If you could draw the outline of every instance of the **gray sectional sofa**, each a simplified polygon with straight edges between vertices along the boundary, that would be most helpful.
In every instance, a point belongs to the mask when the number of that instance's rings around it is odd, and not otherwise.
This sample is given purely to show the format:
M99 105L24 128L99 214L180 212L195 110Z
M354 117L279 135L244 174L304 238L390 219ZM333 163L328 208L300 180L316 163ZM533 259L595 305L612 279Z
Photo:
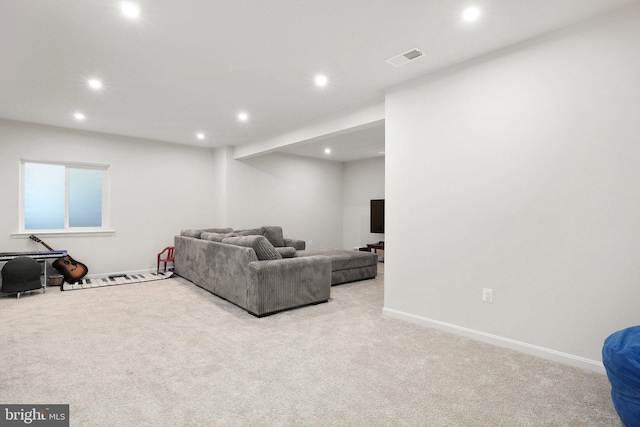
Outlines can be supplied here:
M331 285L377 277L377 255L372 253L334 249L305 250L305 242L301 240L284 238L281 226L266 226L257 229L235 230L229 228L196 230L190 229L181 231L180 235L174 237L176 274L245 309L251 314L260 317L291 308L325 302L329 299Z
M331 260L323 256L298 257L284 258L271 246L264 236L238 236L222 237L220 241L216 241L214 234L223 235L222 233L205 232L196 237L197 232L184 232L174 237L176 274L260 317L291 308L329 301L331 285Z

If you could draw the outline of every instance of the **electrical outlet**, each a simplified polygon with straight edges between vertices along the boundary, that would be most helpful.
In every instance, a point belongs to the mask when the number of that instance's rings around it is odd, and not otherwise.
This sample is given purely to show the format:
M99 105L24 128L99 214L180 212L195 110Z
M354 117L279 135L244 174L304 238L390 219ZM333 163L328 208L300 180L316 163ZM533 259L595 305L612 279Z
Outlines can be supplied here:
M312 241L311 238L308 242L307 247L306 249L310 249L311 247Z
M483 302L492 303L493 301L493 290L489 288L483 288L482 293L482 298Z

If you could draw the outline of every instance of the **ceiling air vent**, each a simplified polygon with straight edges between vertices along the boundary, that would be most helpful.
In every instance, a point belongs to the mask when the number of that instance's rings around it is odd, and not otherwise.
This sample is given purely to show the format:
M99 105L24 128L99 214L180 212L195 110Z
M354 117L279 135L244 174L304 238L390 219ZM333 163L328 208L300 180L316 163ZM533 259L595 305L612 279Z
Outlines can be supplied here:
M396 56L390 58L385 61L397 67L413 60L419 58L424 55L424 52L416 48L415 48Z

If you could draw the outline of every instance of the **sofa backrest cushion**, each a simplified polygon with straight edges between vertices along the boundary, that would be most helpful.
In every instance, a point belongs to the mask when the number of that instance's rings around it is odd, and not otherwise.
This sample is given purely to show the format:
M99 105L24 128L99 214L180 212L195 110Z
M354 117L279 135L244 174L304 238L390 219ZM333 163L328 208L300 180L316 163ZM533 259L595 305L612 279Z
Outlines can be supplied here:
M262 231L260 227L256 229L252 229L238 230L233 231L236 235L241 236L258 235L262 235Z
M261 229L262 235L265 236L274 247L285 247L282 227L278 226L262 226Z
M207 228L209 229L204 229L201 231L206 232L214 233L227 234L233 232L233 229L231 228Z
M252 248L255 252L258 260L273 260L282 259L282 256L278 253L273 245L263 236L253 235L247 236L230 237L223 239L222 243Z
M197 238L201 237L202 230L198 229L182 229L180 233L181 236Z
M230 232L222 234L224 233L211 232L203 231L200 237L201 239L206 240L214 241L218 242L222 242L225 238L237 236L235 234Z

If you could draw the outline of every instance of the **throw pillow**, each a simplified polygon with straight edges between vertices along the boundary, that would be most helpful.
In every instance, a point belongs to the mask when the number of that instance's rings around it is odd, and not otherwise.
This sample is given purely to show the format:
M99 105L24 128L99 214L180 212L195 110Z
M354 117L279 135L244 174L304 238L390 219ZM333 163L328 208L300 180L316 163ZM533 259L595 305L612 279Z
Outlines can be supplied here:
M275 247L276 251L283 257L281 258L295 258L297 253L295 248L291 247Z
M233 233L225 233L227 234L213 232L209 232L203 231L201 235L201 239L206 240L214 241L217 242L221 242L226 238L235 236L235 234Z
M252 236L242 236L225 238L222 243L235 245L252 248L255 252L258 260L271 260L282 259L282 257L264 236L250 235Z
M196 238L200 238L201 236L202 230L190 229L182 229L180 233L181 236L191 237Z
M275 247L285 247L282 227L278 226L261 226L262 235L266 237L272 244Z

